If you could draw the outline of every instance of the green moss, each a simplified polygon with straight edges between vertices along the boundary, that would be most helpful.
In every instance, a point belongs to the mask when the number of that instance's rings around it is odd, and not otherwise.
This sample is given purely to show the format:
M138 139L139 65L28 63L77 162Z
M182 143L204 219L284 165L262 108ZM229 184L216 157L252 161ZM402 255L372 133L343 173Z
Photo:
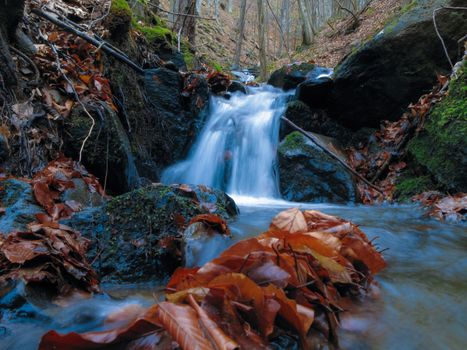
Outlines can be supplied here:
M401 181L396 185L395 196L398 200L402 201L406 201L416 195L426 191L435 189L435 186L431 180L430 176L423 176L419 177L409 177Z
M158 25L154 26L150 26L139 23L134 17L132 20L132 24L134 28L142 33L149 42L160 41L166 41L172 45L175 41L175 36L173 32L169 29L163 26Z
M190 49L190 45L188 43L184 42L182 42L181 46L181 50L185 63L186 64L188 69L190 69L194 67L195 56L194 55L191 51Z
M302 149L306 142L306 141L303 135L297 131L294 131L286 136L283 142L280 144L279 151L283 153L284 152L290 151L298 149Z
M442 185L451 190L462 191L467 190L467 181L465 174L467 162L467 63L464 64L457 79L451 81L448 94L430 113L425 124L425 130L418 136L409 143L409 151L416 161L427 169Z
M131 20L132 14L132 12L130 7L127 1L125 0L112 0L112 2L110 12L113 15L119 17L129 17Z

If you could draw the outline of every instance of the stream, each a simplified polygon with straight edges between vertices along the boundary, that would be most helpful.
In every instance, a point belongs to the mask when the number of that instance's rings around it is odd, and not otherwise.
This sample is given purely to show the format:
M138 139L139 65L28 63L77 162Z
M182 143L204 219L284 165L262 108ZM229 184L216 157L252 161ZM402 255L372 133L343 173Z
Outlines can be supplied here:
M267 229L272 218L282 210L297 206L303 209L314 209L350 220L359 225L371 240L375 238L379 248L387 249L383 254L389 266L376 276L379 287L350 310L341 314L340 345L345 349L464 349L467 342L467 281L465 274L467 267L467 225L442 223L423 217L423 212L415 206L403 205L388 205L378 206L290 203L280 199L277 174L276 150L279 140L279 119L284 110L288 94L267 86L251 90L249 95L233 94L229 100L215 97L211 99L211 113L204 129L185 160L167 169L163 175L163 181L169 183L199 183L223 189L232 195L240 209L240 215L230 223L232 237L215 236L187 242L186 253L187 265L193 266L205 264L238 240L258 235ZM68 301L66 308L29 304L3 313L0 318L0 349L36 349L42 335L52 328L62 333L73 331L81 332L106 329L105 320L108 315L128 305L137 304L145 307L163 299L163 281L154 281L146 284L128 285L103 285L104 294L85 300Z
M464 274L467 269L467 240L466 225L447 224L424 218L422 211L412 206L367 206L319 204L298 204L283 202L278 200L264 201L252 206L252 198L236 198L240 205L241 214L231 224L232 238L214 237L203 245L194 243L188 247L192 265L201 264L209 260L237 240L256 235L267 229L272 218L283 209L295 206L320 210L326 213L343 217L357 223L370 238L378 237L377 242L380 248L389 248L383 254L389 266L376 277L380 291L374 296L365 298L348 314L343 313L340 334L341 347L347 349L464 349L467 342L467 302L465 298L467 291L467 281ZM156 300L164 299L159 281L137 285L103 285L106 294L90 300L77 301L62 309L57 307L42 308L30 306L4 314L0 326L0 349L36 349L41 335L52 328L60 332L76 331L80 332L105 329L103 322L106 316L124 306L135 303L144 306L149 306Z

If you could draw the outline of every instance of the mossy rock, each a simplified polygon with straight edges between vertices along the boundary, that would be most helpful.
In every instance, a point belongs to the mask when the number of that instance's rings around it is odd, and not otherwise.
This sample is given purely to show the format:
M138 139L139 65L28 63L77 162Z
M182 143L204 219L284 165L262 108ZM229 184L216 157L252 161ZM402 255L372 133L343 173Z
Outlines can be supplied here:
M436 189L436 185L432 181L430 176L421 176L417 177L413 176L410 176L398 181L394 195L397 200L403 202L408 201L414 196L423 192Z
M222 191L207 188L203 186L174 185L170 186L159 184L154 184L114 198L102 207L96 208L91 208L79 213L64 223L80 231L85 236L91 240L91 247L88 253L88 259L95 262L93 266L104 281L127 282L162 279L168 276L178 267L184 265L184 258L182 252L183 237L181 235L185 227L194 216L201 214L214 213L228 220L238 214L238 209L233 200Z
M465 176L467 169L467 61L458 73L458 78L451 81L449 88L448 94L429 114L425 123L425 129L415 138L409 143L409 151L412 157L430 173L435 179L439 183L448 190L456 192L467 192L467 177Z
M340 163L330 156L299 132L293 132L286 137L280 144L278 149L279 163L280 185L281 192L285 200L301 202L353 202L357 201L355 184L352 174L345 169Z
M132 18L132 12L130 6L126 0L112 0L110 11L108 16L106 20L106 25L111 35L114 39L122 38L122 35L128 33L131 24Z

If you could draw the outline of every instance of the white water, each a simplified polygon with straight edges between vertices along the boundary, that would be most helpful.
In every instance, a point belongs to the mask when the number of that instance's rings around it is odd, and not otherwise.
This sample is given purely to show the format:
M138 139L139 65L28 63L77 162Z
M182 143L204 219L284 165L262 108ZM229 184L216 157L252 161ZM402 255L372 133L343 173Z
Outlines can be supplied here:
M279 132L280 118L285 109L287 94L270 86L264 86L260 88L253 88L248 95L237 93L233 94L230 100L220 97L211 97L210 114L207 123L191 150L187 159L168 168L162 175L162 183L179 183L200 184L221 189L235 196L245 196L269 198L276 198L280 197L277 174L276 156Z

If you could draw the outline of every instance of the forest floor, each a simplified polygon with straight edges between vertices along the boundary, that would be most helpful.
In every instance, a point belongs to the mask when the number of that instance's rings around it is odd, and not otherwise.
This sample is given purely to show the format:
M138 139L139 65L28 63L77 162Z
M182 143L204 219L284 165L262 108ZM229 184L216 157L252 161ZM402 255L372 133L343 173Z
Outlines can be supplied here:
M349 18L338 19L330 20L327 25L316 35L314 43L311 47L298 50L293 56L294 61L315 61L316 64L327 67L334 67L347 55L368 41L373 37L402 12L404 12L407 0L379 0L373 2L363 14L359 17L360 23L356 30L346 34L346 28Z

